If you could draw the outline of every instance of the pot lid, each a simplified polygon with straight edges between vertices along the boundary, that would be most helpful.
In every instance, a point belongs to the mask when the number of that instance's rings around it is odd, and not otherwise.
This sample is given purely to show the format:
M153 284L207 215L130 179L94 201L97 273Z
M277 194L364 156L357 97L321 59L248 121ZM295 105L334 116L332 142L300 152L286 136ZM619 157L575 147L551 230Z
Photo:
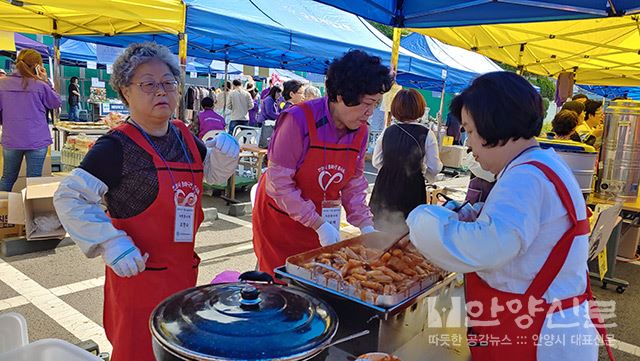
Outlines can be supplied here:
M331 307L323 301L300 290L282 286L265 284L229 283L230 284L209 285L192 288L173 295L157 306L150 321L152 334L163 345L179 355L201 359L231 359L254 360L295 359L315 353L317 349L328 344L337 331L338 323L337 316Z

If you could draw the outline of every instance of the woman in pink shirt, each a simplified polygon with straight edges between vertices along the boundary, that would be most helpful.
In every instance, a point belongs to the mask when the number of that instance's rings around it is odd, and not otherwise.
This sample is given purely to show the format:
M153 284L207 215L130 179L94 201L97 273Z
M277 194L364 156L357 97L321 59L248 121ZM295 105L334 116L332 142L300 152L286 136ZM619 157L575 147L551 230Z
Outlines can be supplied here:
M368 132L367 121L383 96L391 87L392 79L388 68L381 64L380 58L371 56L362 51L354 50L333 61L328 70L326 84L327 96L299 104L281 113L269 147L269 168L260 179L253 214L253 240L260 270L273 274L273 269L284 264L287 257L295 254L335 243L340 240L340 207L344 206L347 213L347 221L365 233L374 231L371 211L366 203L366 192L368 184L363 174Z

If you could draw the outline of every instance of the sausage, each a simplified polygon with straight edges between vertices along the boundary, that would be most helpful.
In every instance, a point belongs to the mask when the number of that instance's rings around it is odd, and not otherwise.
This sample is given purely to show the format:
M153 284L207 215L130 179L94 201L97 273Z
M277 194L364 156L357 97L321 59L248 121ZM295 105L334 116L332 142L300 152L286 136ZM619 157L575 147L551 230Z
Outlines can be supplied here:
M407 275L412 276L416 276L417 274L418 273L414 270L410 268L405 268L401 270L401 272Z
M377 268L380 270L386 275L391 277L394 281L401 281L404 277L399 274L388 268L383 266L384 267Z
M384 274L376 274L370 276L372 280L377 282L382 283L389 284L393 282L393 278Z
M385 263L391 258L391 254L389 252L385 252L380 259L380 261L384 262Z
M372 289L378 292L379 292L383 291L384 287L380 283L372 281L362 281L361 284L364 287Z

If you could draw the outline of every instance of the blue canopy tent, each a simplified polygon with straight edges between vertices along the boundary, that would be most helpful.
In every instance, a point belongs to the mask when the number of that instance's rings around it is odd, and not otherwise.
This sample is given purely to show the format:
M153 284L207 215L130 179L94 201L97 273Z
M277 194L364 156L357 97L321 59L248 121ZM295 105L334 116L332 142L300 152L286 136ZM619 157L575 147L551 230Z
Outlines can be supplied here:
M187 19L188 55L200 58L223 60L250 65L282 69L305 71L324 74L332 59L353 48L358 48L380 57L388 63L391 52L391 42L362 19L329 6L320 5L310 0L301 0L294 2L282 0L230 0L226 1L204 0L187 0ZM442 71L446 66L401 49L398 70L398 81L416 82L421 80L429 89L440 90L443 84ZM85 40L109 45L124 46L136 41L154 41L165 45L178 53L178 42L176 36L160 34L154 35L99 37L76 37ZM458 84L466 81L453 75L447 78L447 84Z
M70 39L62 39L60 47L60 56L62 60L74 61L78 62L97 61L96 48L96 44L87 42Z
M480 54L468 50L443 43L438 40L422 34L416 33L412 33L402 38L400 43L402 47L431 60L437 61L449 66L451 72L465 71L462 75L472 74L475 76L489 72L496 71L502 71L503 69L490 59Z
M640 13L640 3L636 0L454 0L348 0L315 0L383 24L401 28L428 28L507 23L564 20L573 20L598 17L619 16Z
M610 99L618 97L627 97L636 100L640 100L640 87L626 87L604 86L598 86L580 85L577 87L587 91Z

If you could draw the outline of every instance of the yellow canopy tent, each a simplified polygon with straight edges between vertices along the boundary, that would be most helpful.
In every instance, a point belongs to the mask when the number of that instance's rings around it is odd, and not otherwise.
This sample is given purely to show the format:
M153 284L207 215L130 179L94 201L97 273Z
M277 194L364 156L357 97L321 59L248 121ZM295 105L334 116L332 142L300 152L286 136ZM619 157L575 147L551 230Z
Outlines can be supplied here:
M186 6L182 0L0 0L0 31L20 32L42 34L50 34L55 36L53 76L56 89L60 90L60 64L59 42L60 36L85 35L98 35L111 36L119 34L162 33L176 34L180 40L179 55L183 73L186 65L186 37L185 33L186 19Z
M415 29L410 30L431 36L449 44L472 50L493 59L539 75L556 76L562 72L575 72L576 83L596 85L629 86L640 86L640 15L583 20L473 26L449 28Z
M180 0L27 0L0 0L0 30L19 32L61 35L113 35L127 33L171 33L176 34L184 32L185 26L185 4Z

